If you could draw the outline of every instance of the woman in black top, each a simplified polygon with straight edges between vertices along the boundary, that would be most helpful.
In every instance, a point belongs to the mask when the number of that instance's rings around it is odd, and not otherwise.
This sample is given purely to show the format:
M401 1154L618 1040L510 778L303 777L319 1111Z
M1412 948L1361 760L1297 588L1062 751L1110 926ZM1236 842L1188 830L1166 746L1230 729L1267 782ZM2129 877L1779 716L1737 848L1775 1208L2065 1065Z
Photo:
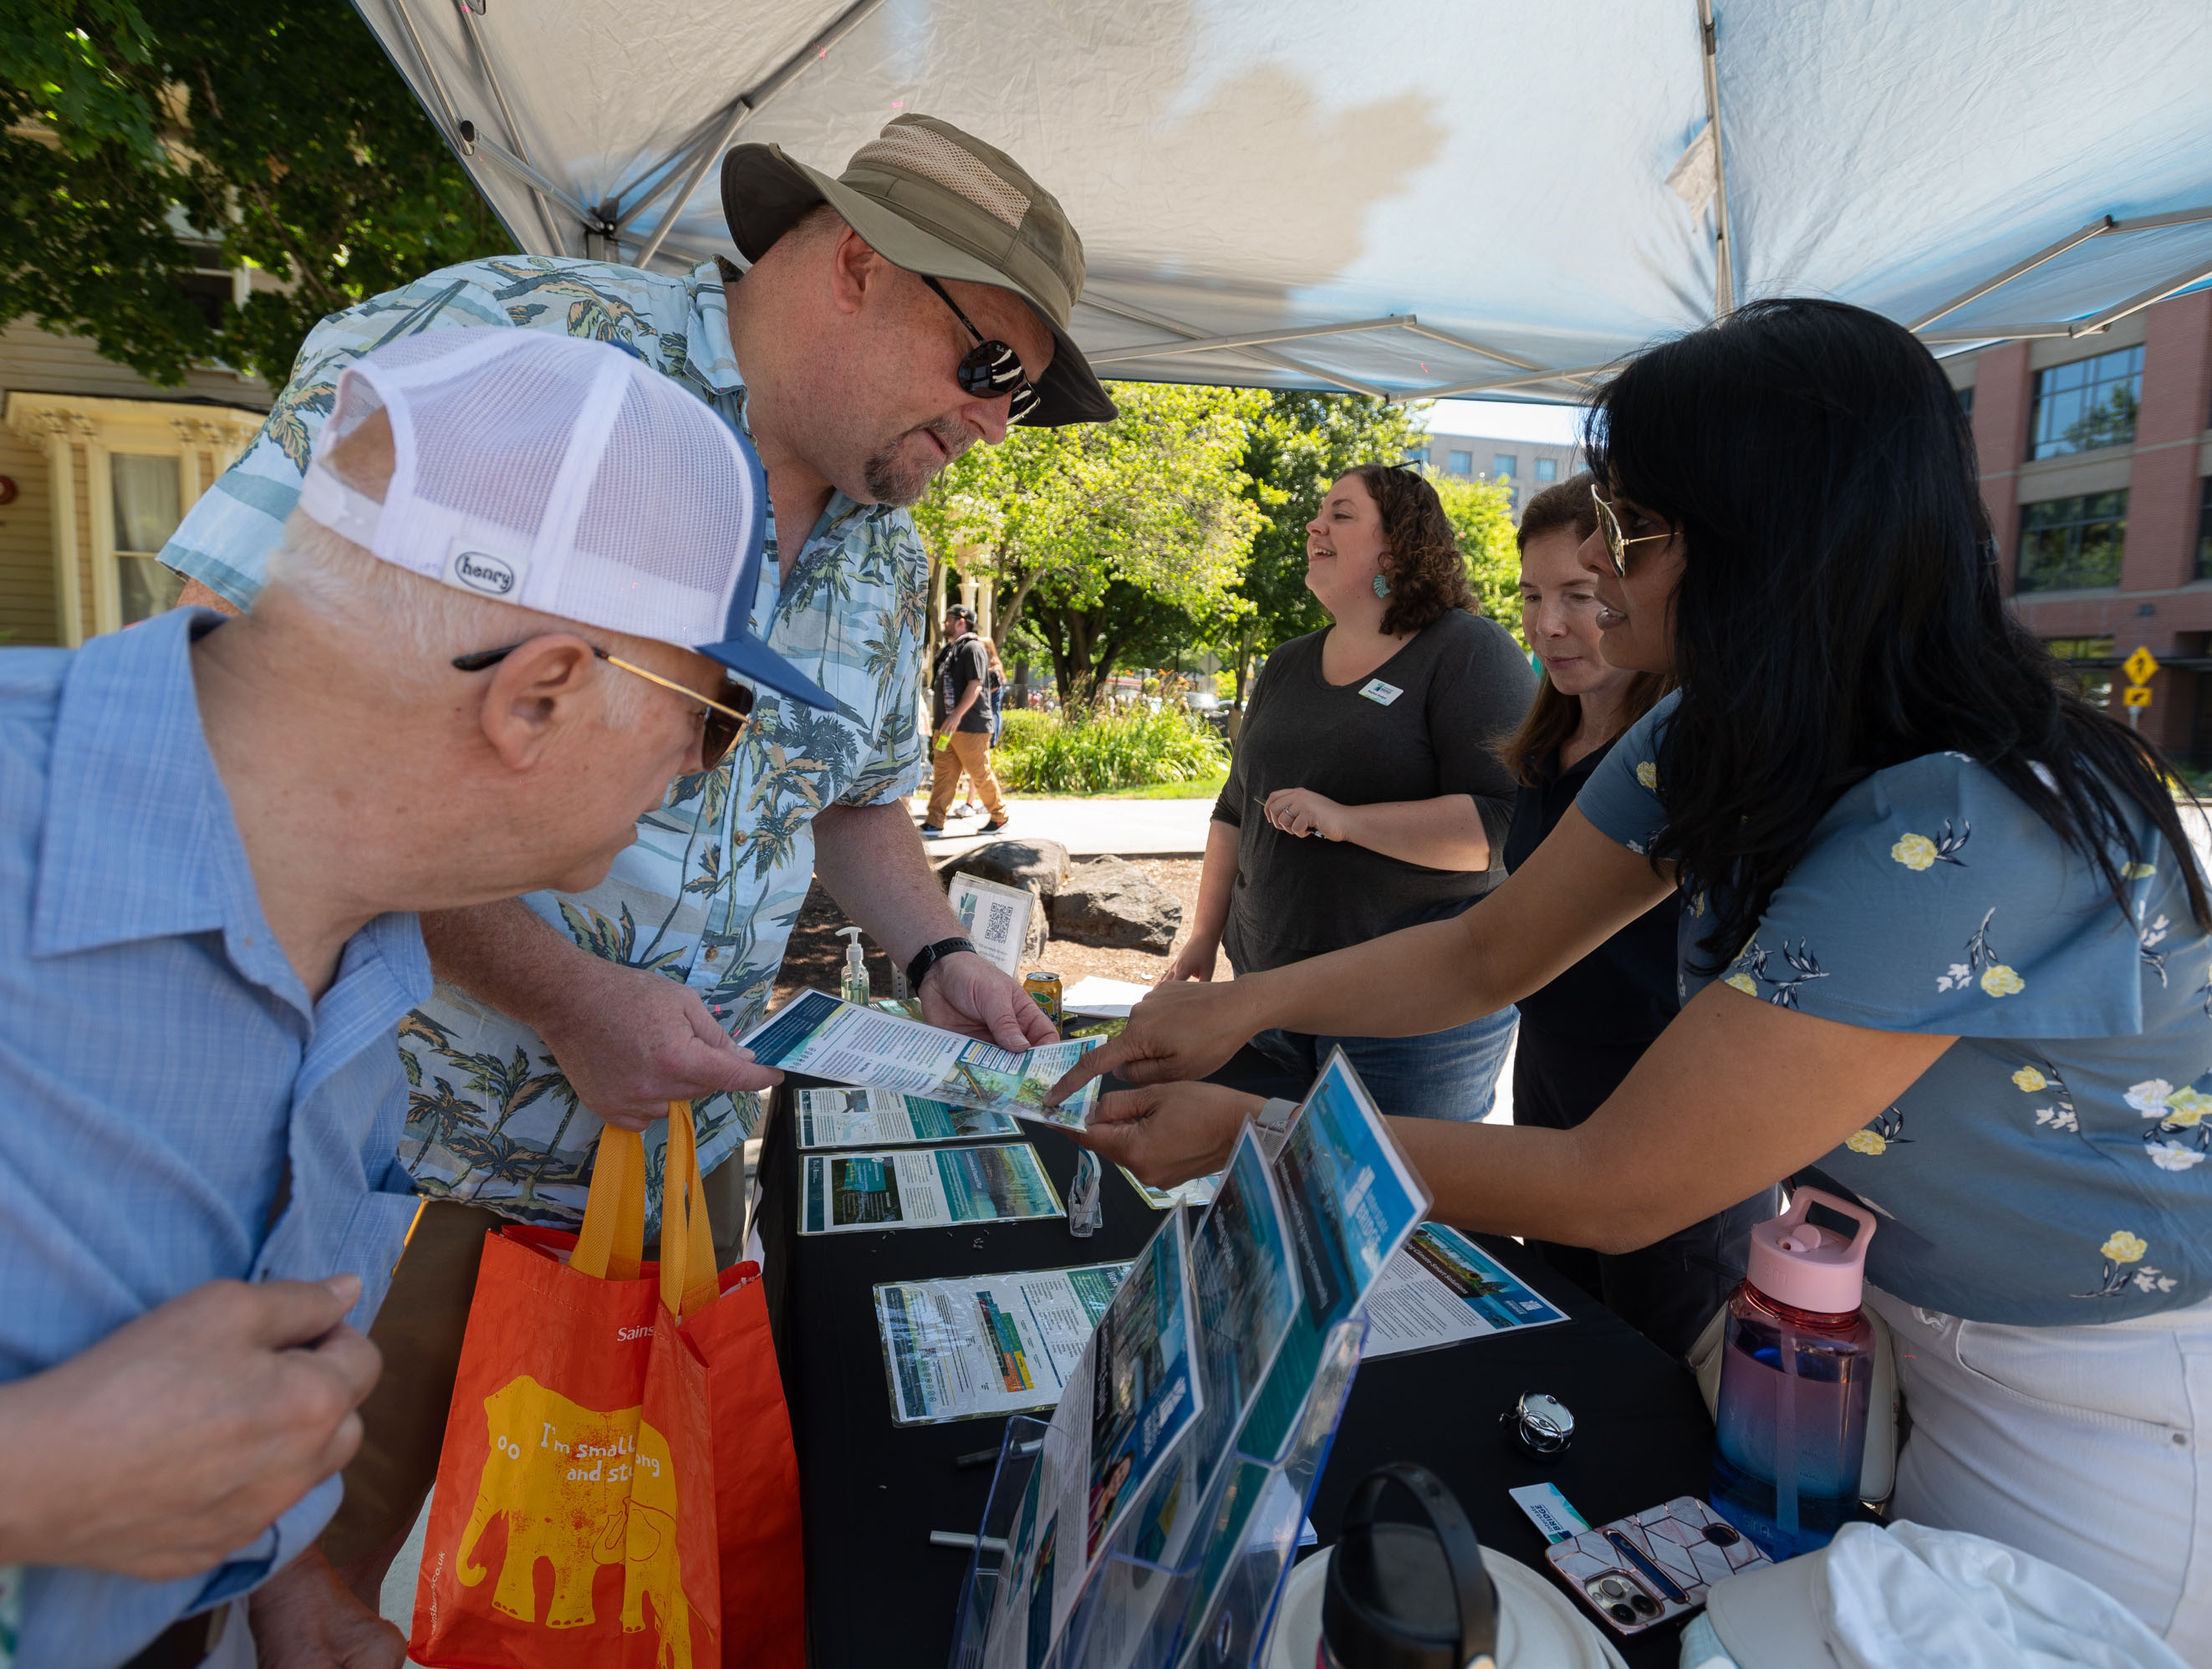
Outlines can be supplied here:
M1218 948L1239 975L1272 968L1464 911L1504 877L1497 858L1512 805L1513 783L1492 749L1526 712L1533 679L1517 646L1502 628L1473 612L1462 555L1435 490L1413 470L1373 464L1353 470L1331 485L1309 531L1307 583L1334 624L1276 649L1254 689L1227 783L1213 813L1193 934L1162 980L1211 979ZM1341 1045L1384 1113L1476 1120L1486 1114L1515 1026L1510 1008L1442 1032L1399 1039L1267 1032L1253 1040L1265 1052L1307 1078Z
M1569 807L1613 742L1666 691L1664 677L1615 669L1602 659L1593 578L1577 559L1577 547L1593 530L1592 477L1583 472L1531 498L1519 527L1524 631L1546 673L1527 720L1500 752L1520 787L1503 855L1508 872L1527 861ZM1562 1130L1579 1124L1606 1100L1677 1012L1677 935L1682 906L1677 895L1644 915L1518 1005L1522 1021L1513 1078L1513 1122ZM1640 1250L1618 1256L1531 1240L1548 1260L1673 1355L1683 1355L1744 1272L1745 1243L1752 1225L1779 1214L1771 1189Z

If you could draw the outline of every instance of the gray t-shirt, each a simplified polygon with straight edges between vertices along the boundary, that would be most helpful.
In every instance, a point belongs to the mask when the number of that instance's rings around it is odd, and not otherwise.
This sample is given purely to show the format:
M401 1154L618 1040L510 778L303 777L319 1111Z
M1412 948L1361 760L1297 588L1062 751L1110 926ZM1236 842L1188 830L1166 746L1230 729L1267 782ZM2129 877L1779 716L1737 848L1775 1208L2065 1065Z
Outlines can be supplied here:
M1327 683L1321 668L1326 630L1285 643L1270 656L1252 694L1227 783L1212 816L1239 829L1238 871L1223 943L1240 975L1302 960L1408 926L1456 914L1503 879L1502 847L1515 803L1516 783L1491 751L1493 742L1518 726L1534 695L1534 676L1514 639L1492 621L1455 610L1424 630L1371 674L1341 687ZM1305 788L1346 806L1424 800L1459 793L1473 796L1491 844L1492 867L1484 872L1428 869L1349 843L1290 836L1267 823L1260 805L1273 790Z

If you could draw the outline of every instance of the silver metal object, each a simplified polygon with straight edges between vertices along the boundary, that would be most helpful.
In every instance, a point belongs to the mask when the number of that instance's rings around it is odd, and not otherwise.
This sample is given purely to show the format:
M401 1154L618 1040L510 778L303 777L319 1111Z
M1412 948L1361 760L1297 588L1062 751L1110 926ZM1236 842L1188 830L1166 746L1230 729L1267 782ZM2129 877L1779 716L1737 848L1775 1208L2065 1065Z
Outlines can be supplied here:
M1547 1459L1565 1451L1571 1442L1575 1431L1575 1418L1565 1404L1547 1392L1525 1392L1500 1418L1511 1437L1528 1455Z

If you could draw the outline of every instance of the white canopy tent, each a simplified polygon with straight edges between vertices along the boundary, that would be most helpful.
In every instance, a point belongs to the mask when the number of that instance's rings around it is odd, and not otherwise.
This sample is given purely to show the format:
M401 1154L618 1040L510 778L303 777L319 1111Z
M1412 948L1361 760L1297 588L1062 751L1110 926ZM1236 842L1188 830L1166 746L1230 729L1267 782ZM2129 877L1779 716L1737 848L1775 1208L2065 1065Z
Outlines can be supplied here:
M2085 335L2212 276L2212 8L2201 0L356 0L522 248L671 267L734 252L720 216L714 163L732 143L769 141L830 172L902 111L939 115L1007 149L1060 199L1086 245L1091 277L1073 332L1107 377L1356 389L1401 400L1458 395L1571 399L1619 356L1765 295L1820 294L1861 303L1914 326L1939 353L2007 338Z

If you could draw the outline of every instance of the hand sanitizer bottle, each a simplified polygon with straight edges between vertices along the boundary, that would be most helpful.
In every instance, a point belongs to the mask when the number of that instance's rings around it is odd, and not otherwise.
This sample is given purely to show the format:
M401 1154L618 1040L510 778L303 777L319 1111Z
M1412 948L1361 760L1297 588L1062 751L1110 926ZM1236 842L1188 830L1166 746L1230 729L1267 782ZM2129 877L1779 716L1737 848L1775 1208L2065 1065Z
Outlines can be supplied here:
M871 989L861 940L862 930L854 925L838 930L841 935L848 938L840 993L845 1001L865 1007L871 1003Z
M1712 1505L1778 1561L1824 1547L1844 1521L1860 1516L1858 1494L1875 1363L1875 1332L1861 1310L1865 1255L1876 1224L1871 1213L1817 1190L1799 1187L1785 1215L1755 1227L1750 1234L1747 1277L1729 1300L1717 1408ZM1815 1203L1858 1225L1853 1235L1807 1221Z

